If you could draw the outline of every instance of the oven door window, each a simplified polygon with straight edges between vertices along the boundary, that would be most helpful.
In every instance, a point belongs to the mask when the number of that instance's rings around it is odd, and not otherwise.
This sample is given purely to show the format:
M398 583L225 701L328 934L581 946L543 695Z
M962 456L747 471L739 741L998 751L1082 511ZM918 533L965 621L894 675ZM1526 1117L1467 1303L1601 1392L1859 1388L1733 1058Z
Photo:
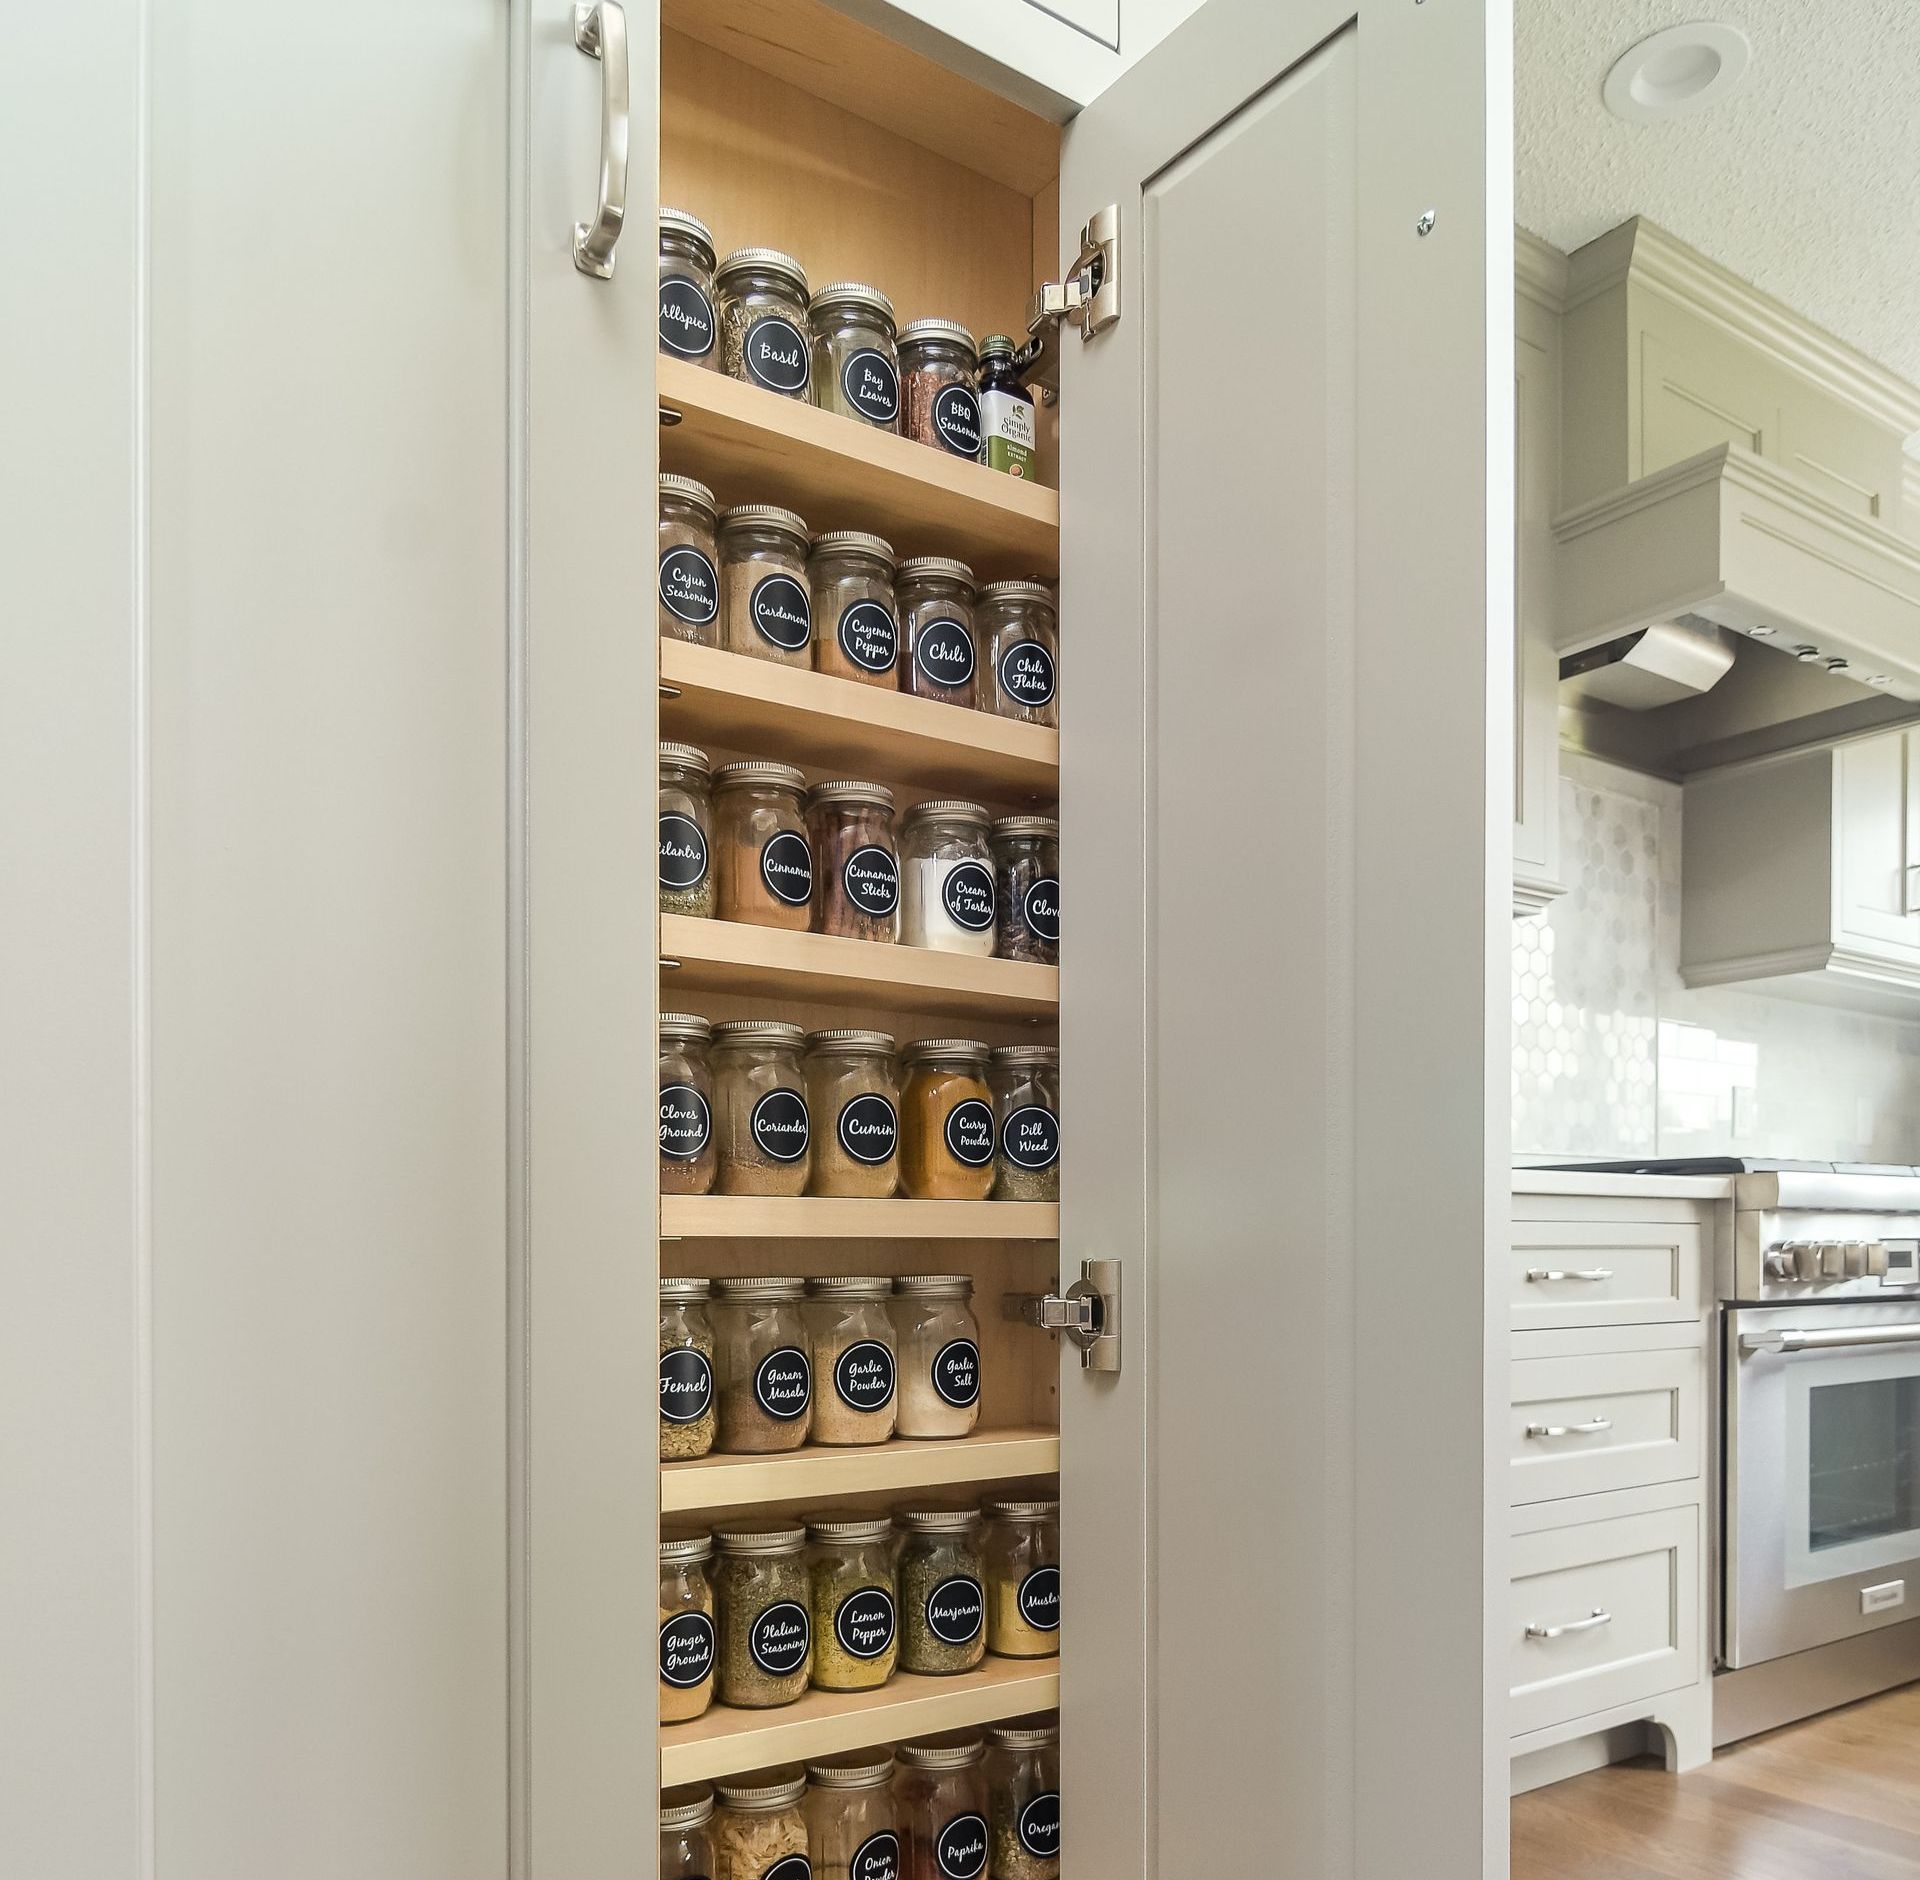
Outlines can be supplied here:
M1920 1363L1913 1354L1879 1356L1856 1353L1795 1364L1788 1380L1788 1584L1802 1585L1911 1561L1920 1555Z

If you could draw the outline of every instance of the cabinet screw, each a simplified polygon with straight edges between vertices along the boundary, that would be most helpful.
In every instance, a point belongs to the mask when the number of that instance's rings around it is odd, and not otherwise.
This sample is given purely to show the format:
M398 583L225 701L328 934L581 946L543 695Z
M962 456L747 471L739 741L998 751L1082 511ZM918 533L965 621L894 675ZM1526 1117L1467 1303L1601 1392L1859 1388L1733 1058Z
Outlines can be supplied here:
M1417 234L1422 237L1429 235L1436 225L1437 217L1435 210L1429 209L1421 214L1416 223Z

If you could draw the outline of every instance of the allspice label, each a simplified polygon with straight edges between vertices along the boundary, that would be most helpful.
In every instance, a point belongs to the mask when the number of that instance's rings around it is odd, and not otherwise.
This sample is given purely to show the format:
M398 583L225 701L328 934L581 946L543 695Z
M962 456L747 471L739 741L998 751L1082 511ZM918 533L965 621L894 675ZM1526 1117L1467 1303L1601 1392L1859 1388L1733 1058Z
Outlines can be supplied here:
M713 349L716 337L714 307L705 292L690 277L668 276L659 283L659 341L671 354L690 359L706 358Z

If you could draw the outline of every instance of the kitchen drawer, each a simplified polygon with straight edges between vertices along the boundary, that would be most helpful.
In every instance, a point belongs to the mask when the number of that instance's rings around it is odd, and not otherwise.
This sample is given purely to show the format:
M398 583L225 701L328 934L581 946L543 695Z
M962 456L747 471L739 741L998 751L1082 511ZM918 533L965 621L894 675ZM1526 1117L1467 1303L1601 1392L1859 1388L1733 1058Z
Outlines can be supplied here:
M1637 1324L1699 1318L1702 1308L1704 1233L1699 1221L1514 1221L1508 1275L1510 1322L1515 1331L1545 1328Z
M1509 1642L1509 1735L1536 1731L1693 1684L1701 1675L1700 1510L1688 1507L1557 1528L1518 1537L1513 1541ZM1581 1626L1548 1639L1526 1636L1530 1627L1553 1628Z
M1703 1473L1706 1372L1705 1350L1696 1347L1514 1360L1510 1365L1509 1460L1510 1505L1517 1506L1566 1497L1696 1479Z

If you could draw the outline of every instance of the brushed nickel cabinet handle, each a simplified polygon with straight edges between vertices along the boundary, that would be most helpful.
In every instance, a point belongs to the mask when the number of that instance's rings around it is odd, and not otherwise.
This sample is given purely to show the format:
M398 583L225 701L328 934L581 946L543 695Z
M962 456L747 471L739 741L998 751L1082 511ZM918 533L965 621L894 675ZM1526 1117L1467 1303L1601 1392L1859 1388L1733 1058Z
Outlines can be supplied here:
M614 274L615 250L624 221L628 180L629 105L628 54L624 8L615 0L595 0L593 5L574 5L574 42L583 53L600 61L602 68L602 127L598 203L593 223L575 224L572 255L577 269L597 279L608 279Z
M1613 1428L1612 1418L1598 1417L1585 1423L1564 1425L1529 1424L1524 1432L1529 1439L1536 1439L1592 1435L1607 1432Z
M1604 1609L1595 1609L1587 1618L1554 1626L1528 1625L1525 1630L1525 1637L1531 1640L1547 1641L1596 1629L1612 1622L1613 1615Z
M1601 1283L1614 1277L1612 1269L1600 1268L1577 1270L1543 1269L1536 1268L1527 1270L1526 1279L1531 1283L1574 1281L1590 1283Z

